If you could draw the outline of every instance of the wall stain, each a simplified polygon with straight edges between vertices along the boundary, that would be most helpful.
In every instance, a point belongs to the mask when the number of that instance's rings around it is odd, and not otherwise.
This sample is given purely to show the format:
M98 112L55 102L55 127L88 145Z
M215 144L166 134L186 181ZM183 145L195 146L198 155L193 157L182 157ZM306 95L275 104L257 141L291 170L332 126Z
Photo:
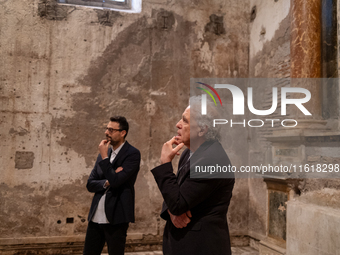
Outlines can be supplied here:
M264 43L263 49L256 54L250 61L250 77L263 77L268 78L273 77L274 79L278 75L275 69L278 63L276 62L282 61L282 56L279 56L277 59L272 57L276 52L279 53L280 49L282 52L282 46L285 44L290 42L290 15L286 15L288 16L280 22L279 28L276 31L274 37L269 41ZM262 66L258 70L255 65ZM289 50L286 54L289 54Z
M122 17L123 16L119 13L121 12L106 10L95 10L95 11L97 14L98 19L98 23L102 25L112 27L116 20L120 17Z
M57 187L45 186L37 183L29 185L23 184L17 186L11 187L3 183L0 186L0 201L1 207L0 222L2 222L0 228L1 238L25 237L30 237L38 235L43 236L71 235L75 232L84 233L87 225L86 221L81 220L87 217L88 211L90 206L92 194L86 191L86 184L87 176L81 180L77 180L69 184L64 184ZM66 224L66 220L69 216L74 218L74 224ZM56 223L60 220L61 224ZM12 198L15 193L15 199Z
M127 138L130 142L132 139L134 145L148 154L149 150L145 146L145 139L140 133L144 134L144 128L149 135L149 126L152 122L155 127L165 126L167 130L174 130L168 133L175 132L175 123L185 107L189 92L190 66L190 51L186 45L192 45L196 37L193 29L194 23L185 21L180 17L176 17L179 21L177 31L165 30L159 27L157 18L165 14L162 9L159 15L158 11L154 11L154 24L148 25L146 17L138 19L119 34L105 49L102 56L93 61L85 76L78 79L77 83L83 86L91 87L91 93L76 93L72 95L72 110L76 112L75 117L68 118L64 117L52 119L52 129L60 129L65 136L59 141L60 145L74 150L85 158L87 167L92 167L97 153L97 144L105 138L104 129L111 115L121 115L126 116L128 120L133 121L132 129ZM162 119L152 118L152 115L163 114L170 111L176 117L171 128ZM167 96L165 102L163 97L151 98L150 93L154 90L165 90ZM169 79L175 75L175 81L170 86L166 87ZM168 24L173 24L175 17L172 13L167 13L168 17L174 16L173 20ZM178 113L168 110L164 107L171 109L178 107ZM152 102L153 108L150 112L150 102ZM188 84L184 88L182 81ZM164 140L163 133L161 140L160 145ZM176 98L176 100L167 101L171 98ZM158 136L155 132L151 134Z
M33 168L34 158L34 152L22 151L16 151L15 158L15 168L18 169L29 169Z
M38 16L49 20L56 20L60 21L66 19L71 6L59 5L58 4L56 0L40 0L38 4Z
M29 133L29 131L27 129L20 127L19 126L18 130L16 130L13 128L10 129L9 132L10 135L16 135L23 136Z
M209 16L210 22L205 26L205 30L206 34L208 32L213 33L216 35L221 35L226 33L226 31L224 27L224 20L223 22L224 17L223 16L219 16L215 14L213 14Z
M164 30L168 30L172 29L172 28L175 23L175 18L173 13L165 10L163 10L157 13L157 27L162 29Z

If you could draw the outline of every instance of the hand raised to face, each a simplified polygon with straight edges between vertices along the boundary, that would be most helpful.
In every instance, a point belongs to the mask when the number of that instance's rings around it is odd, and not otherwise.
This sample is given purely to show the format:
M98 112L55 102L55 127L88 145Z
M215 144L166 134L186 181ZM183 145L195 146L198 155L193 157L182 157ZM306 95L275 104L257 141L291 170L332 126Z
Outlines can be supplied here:
M174 155L179 155L178 151L184 146L184 143L179 143L176 141L176 137L173 137L173 138L165 143L164 144L162 148L161 156L160 160L161 164L164 164L172 161L172 159L176 156ZM173 147L174 143L176 145L177 145L174 149Z
M108 150L110 143L110 141L104 140L102 140L99 145L98 148L101 155L102 159L104 159L108 157Z

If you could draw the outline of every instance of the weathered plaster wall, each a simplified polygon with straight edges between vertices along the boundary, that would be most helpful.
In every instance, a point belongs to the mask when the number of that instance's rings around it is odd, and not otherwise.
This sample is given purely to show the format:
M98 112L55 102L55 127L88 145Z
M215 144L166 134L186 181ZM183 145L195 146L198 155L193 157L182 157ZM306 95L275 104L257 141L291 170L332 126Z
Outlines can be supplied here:
M250 24L250 37L249 78L274 78L283 79L290 76L290 18L289 14L290 4L290 0L281 0L277 1L251 1L252 20ZM248 183L249 187L249 234L255 238L259 239L263 239L266 234L267 222L267 188L263 179L249 179ZM273 132L267 128L260 129L248 128L249 135L250 139L249 144L249 165L259 165L265 163L270 159L271 149L269 142L263 137ZM266 106L262 109L269 109L271 105L271 92L272 84L254 87L254 98L261 98L261 104ZM266 95L265 99L262 95Z
M338 239L339 233L340 211L339 190L325 188L322 190L311 192L304 194L297 200L294 199L288 202L287 217L287 254L336 254L340 249Z
M255 57L257 53L262 52L266 44L270 42L276 42L275 38L280 27L281 21L287 17L289 13L290 9L290 2L286 0L272 1L262 1L250 0L250 6L252 10L252 21L250 25L250 58Z
M57 6L53 0L0 1L0 118L1 153L0 158L1 173L0 178L0 238L19 238L41 236L71 236L85 233L87 216L92 196L87 192L85 185L97 155L97 146L104 137L104 128L110 116L119 114L127 117L131 127L127 140L142 151L141 169L136 184L136 223L130 226L129 233L160 235L164 222L158 218L162 199L149 170L158 164L161 146L176 132L175 126L188 102L189 90L189 78L194 77L248 77L248 26L250 13L248 3L231 0L198 1L192 0L181 1L145 0L140 15L98 10L83 7ZM247 234L247 211L248 192L247 183L241 182L236 185L229 215L231 233ZM234 154L234 161L241 162L246 155ZM67 223L67 218L73 218L73 223Z
M277 1L252 1L250 7L252 11L252 20L250 24L250 40L249 77L278 78L278 84L290 75L290 0L279 0ZM265 183L260 179L249 179L249 232L251 236L261 239L266 235L267 223L267 212L268 208L267 199L267 189ZM333 125L332 130L327 130L330 132L314 130L317 137L313 144L304 144L304 155L301 159L301 163L316 164L338 164L340 152L336 138L330 140L326 135L337 135L339 130L337 125ZM328 196L328 201L333 199L329 197L334 195L340 187L338 179L306 179L299 183L295 190L300 196L294 197L297 203L308 203L312 208L315 204L320 205L321 198L325 198L321 195L326 189ZM272 134L272 130L268 129L257 131L253 129L249 129L250 136L249 151L249 165L255 165L271 162L271 144L263 137ZM293 241L296 236L301 236L305 233L311 233L311 229L302 222L297 228L304 229L304 233L300 231L297 235L296 228L288 234ZM272 96L268 90L272 86L264 87L258 88L257 96L268 94ZM265 97L262 104L267 110L271 104L271 98ZM296 221L289 222L295 217L293 212L287 219L287 224L290 226L296 225ZM289 247L291 253L299 253L297 247ZM322 206L334 207L324 203ZM338 3L338 14L340 9ZM339 203L336 200L334 204ZM327 96L324 100L328 100Z

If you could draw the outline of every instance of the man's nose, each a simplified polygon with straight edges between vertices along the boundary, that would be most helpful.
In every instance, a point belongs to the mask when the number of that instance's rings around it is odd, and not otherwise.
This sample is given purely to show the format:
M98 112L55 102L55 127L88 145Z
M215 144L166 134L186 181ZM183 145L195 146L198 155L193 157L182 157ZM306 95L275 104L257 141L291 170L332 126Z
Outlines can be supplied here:
M177 128L181 128L181 119L176 125Z

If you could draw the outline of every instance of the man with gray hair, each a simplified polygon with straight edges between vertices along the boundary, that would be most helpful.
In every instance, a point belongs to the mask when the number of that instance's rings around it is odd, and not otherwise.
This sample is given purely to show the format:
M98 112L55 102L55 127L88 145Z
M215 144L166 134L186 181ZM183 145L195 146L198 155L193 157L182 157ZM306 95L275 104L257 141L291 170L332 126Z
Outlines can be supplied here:
M229 231L226 215L230 201L235 180L232 173L225 178L190 178L190 172L197 166L206 166L213 165L230 166L231 164L227 155L218 140L219 134L212 126L212 121L217 112L213 107L209 107L209 116L202 116L197 108L200 99L196 97L190 99L190 105L185 110L180 121L175 125L178 129L177 135L163 145L160 161L161 165L151 170L164 199L161 217L167 221L164 231L163 240L163 255L186 255L190 254L201 255L211 254L216 255L226 255L231 254ZM182 154L179 163L177 174L174 174L171 162L175 156L183 146L187 147Z
M207 101L206 104L208 114L204 115L201 114L201 96L194 96L189 99L190 112L191 118L196 120L198 126L203 128L206 127L212 127L212 122L213 124L214 119L220 119L220 113L215 105L212 101ZM221 139L220 132L220 125L217 126L213 128L208 128L208 129L204 136L206 140L215 140L219 141ZM220 111L222 110L221 108Z

